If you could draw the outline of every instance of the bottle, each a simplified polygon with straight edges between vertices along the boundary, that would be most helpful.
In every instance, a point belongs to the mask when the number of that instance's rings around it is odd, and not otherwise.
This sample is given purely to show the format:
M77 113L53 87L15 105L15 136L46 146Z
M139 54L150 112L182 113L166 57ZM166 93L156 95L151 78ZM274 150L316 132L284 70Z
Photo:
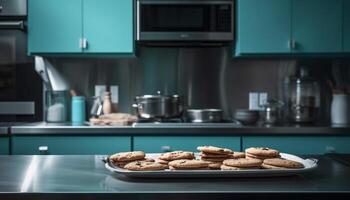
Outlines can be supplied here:
M75 125L83 125L85 121L86 114L85 113L85 97L83 96L73 96L72 99L72 124Z
M111 98L111 93L109 92L105 92L105 94L103 102L103 114L108 114L112 113L113 109Z

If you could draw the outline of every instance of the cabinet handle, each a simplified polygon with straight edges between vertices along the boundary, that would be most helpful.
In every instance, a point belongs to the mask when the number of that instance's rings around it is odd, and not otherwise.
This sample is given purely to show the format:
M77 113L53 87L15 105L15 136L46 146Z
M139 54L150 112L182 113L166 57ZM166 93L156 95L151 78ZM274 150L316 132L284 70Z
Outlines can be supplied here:
M296 47L296 41L292 39L291 38L288 42L288 48L291 49L295 49Z
M87 49L88 45L88 42L86 38L83 38L82 43L82 45L83 49Z
M39 146L39 148L38 149L41 155L47 155L48 153L48 146Z
M171 151L171 147L169 146L161 146L161 151L164 152L170 152Z
M83 49L83 38L80 38L79 41L79 48L82 49Z

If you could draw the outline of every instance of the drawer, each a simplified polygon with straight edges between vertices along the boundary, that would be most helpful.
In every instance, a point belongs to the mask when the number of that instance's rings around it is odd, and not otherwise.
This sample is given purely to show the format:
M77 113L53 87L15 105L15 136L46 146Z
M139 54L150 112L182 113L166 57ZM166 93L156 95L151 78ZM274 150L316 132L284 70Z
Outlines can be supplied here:
M178 150L197 151L197 146L209 145L222 147L226 147L236 151L240 151L240 137L231 137L209 136L189 136L191 137L183 136L162 136L158 137L148 136L142 136L138 137L134 137L133 146L134 144L134 150L141 150L149 153L152 152L156 153L157 152L162 152Z
M272 136L249 136L245 137L242 137L242 145L244 149L251 147L268 147L275 148L283 152L297 154L321 154L334 152L337 153L350 153L350 147L349 149L350 140L350 136L278 136L280 137Z
M7 137L0 137L0 155L8 155L9 153L9 138Z
M12 151L14 155L35 155L39 154L62 155L85 155L106 154L110 154L121 151L131 151L131 137L102 136L14 136L12 143Z

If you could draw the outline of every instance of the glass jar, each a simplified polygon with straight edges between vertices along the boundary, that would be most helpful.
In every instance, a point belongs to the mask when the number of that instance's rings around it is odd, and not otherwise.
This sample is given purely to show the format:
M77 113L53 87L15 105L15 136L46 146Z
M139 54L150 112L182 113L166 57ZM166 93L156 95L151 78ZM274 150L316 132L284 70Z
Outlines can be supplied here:
M320 89L319 82L315 79L309 77L307 68L301 68L298 76L293 77L289 77L285 79L285 86L284 91L285 101L287 105L287 116L290 122L295 123L311 123L315 122L317 118L320 105Z
M44 107L45 113L45 121L51 123L63 123L68 121L68 95L69 97L68 91L54 91L48 90L46 91L45 92L45 109Z

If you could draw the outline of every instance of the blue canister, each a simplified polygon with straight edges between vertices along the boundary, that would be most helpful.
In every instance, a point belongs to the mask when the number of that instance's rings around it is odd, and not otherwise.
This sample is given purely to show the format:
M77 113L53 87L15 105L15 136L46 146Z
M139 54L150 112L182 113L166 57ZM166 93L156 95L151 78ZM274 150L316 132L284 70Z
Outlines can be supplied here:
M85 108L85 97L83 96L73 96L72 99L72 113L71 111L72 116L71 118L73 125L83 125L86 119Z

